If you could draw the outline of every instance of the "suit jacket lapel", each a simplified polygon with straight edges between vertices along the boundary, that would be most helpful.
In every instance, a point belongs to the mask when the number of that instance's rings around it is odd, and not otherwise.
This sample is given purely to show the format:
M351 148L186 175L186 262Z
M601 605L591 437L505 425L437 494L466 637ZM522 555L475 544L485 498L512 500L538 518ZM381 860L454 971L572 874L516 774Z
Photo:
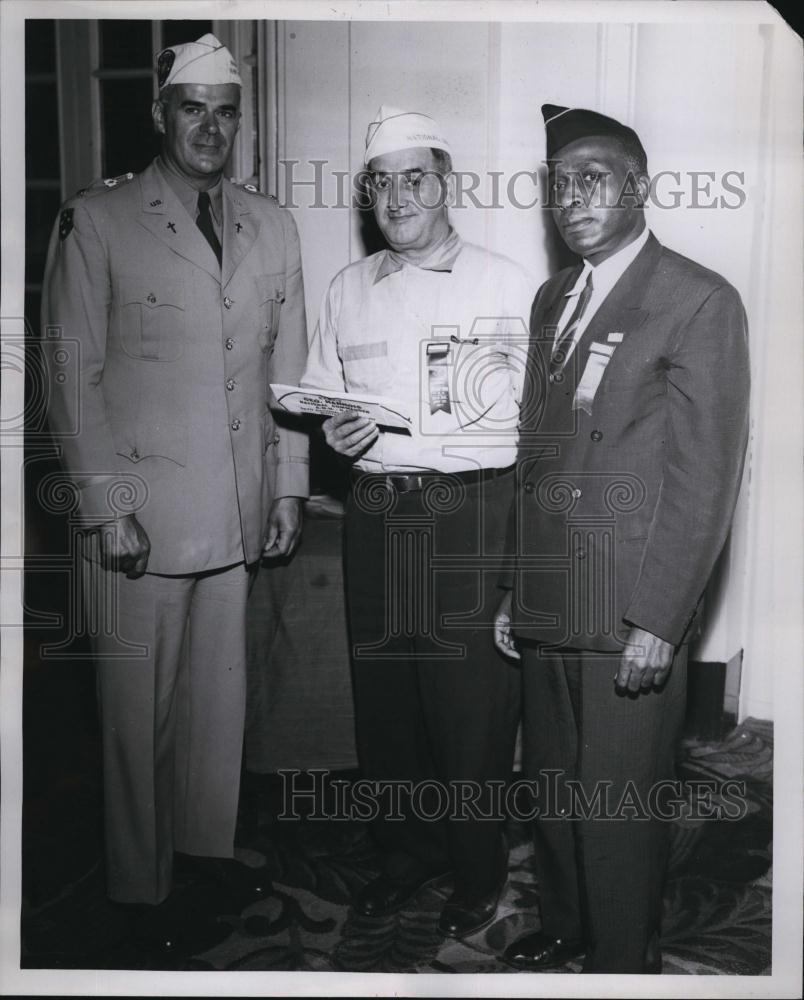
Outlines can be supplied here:
M662 250L661 245L651 233L645 246L621 276L591 320L581 337L575 352L574 378L577 385L583 371L589 351L589 345L594 341L607 342L608 333L618 332L623 334L622 344L640 327L647 315L647 311L641 307L650 277L658 263Z
M248 202L241 194L238 188L224 179L223 186L223 240L222 289L230 282L237 268L256 242L260 228L260 222L256 215L252 213Z
M138 222L155 237L180 256L210 273L216 280L220 280L220 273L214 252L169 185L162 178L153 162L140 176L142 200Z

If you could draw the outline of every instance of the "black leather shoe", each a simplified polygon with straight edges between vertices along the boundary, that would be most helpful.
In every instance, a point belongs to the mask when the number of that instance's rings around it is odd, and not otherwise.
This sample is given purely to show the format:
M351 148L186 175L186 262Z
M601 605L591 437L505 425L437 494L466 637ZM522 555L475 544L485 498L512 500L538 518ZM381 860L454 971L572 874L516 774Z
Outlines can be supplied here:
M585 953L585 944L579 939L555 939L540 930L526 935L514 942L506 948L501 958L503 962L517 968L532 971L560 966Z
M498 888L491 894L478 900L462 900L459 896L453 895L444 906L438 925L438 931L443 935L454 938L462 938L470 935L491 924L496 916L501 889Z
M175 852L174 859L174 874L180 879L217 886L243 904L254 902L267 898L273 889L265 866L254 868L230 858L204 857Z
M400 880L383 873L361 889L353 904L355 911L364 916L379 917L396 912L422 889L444 877L445 873L429 874L413 879Z
M179 904L175 896L170 896L162 903L157 905L117 903L113 904L126 920L131 936L142 945L165 956L190 956L204 952L218 944L231 934L231 926L215 922L207 915Z

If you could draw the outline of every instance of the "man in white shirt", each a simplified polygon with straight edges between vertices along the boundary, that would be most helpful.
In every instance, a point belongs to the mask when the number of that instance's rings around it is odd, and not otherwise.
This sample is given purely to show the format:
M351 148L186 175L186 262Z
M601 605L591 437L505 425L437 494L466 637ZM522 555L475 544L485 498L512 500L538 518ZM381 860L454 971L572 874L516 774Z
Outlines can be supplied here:
M504 959L518 968L540 971L585 954L584 973L661 972L659 928L672 803L655 795L673 776L674 752L684 712L687 645L700 598L729 528L738 492L747 438L749 372L745 318L739 295L722 277L661 246L645 225L644 207L649 191L646 154L634 130L594 111L544 106L554 219L567 246L583 259L583 266L562 271L540 288L531 313L531 369L544 375L546 397L541 412L524 414L520 429L517 498L510 517L507 551L516 565L501 581L509 589L497 614L497 646L523 663L523 765L539 792L534 837L542 927L507 947Z
M354 485L346 515L346 572L359 758L365 776L383 782L403 782L397 813L386 797L373 828L383 853L383 874L363 888L354 905L363 915L380 916L400 908L430 880L451 871L455 890L442 911L440 932L460 938L493 921L507 869L507 857L493 792L510 778L519 706L519 673L494 650L488 648L507 509L511 500L532 284L516 263L462 241L449 224L447 204L454 185L448 145L439 126L430 116L383 107L368 130L365 162L370 172L375 218L390 247L343 269L326 292L302 385L399 399L412 418L411 434L395 433L366 420L342 415L324 422L326 440L353 464Z

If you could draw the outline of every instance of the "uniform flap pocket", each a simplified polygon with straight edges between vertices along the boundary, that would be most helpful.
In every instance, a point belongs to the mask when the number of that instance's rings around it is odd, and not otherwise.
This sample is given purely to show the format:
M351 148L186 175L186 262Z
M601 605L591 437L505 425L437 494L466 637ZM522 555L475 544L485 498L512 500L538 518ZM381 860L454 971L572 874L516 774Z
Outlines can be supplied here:
M120 302L124 305L137 303L152 309L167 306L184 310L184 289L180 284L167 281L165 276L158 276L136 275L134 276L122 276L119 281L118 292Z
M257 288L257 300L259 304L263 304L269 301L283 302L285 298L285 278L283 273L275 274L259 275L255 276L255 281Z

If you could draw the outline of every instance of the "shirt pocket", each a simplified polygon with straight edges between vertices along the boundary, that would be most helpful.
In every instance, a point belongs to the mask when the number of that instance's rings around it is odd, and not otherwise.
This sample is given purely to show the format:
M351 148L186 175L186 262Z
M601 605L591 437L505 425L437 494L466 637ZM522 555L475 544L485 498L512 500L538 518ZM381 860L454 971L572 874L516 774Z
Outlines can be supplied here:
M177 282L168 282L164 276L122 276L118 288L119 308L119 333L122 349L128 355L139 360L169 362L178 360L184 352L186 335L184 289Z
M282 304L285 300L285 278L283 273L255 275L260 328L258 336L259 346L264 350L270 348L277 334Z
M340 349L347 391L357 390L371 394L381 395L387 392L393 383L391 362L388 356L388 341L370 341L366 342L343 344Z

